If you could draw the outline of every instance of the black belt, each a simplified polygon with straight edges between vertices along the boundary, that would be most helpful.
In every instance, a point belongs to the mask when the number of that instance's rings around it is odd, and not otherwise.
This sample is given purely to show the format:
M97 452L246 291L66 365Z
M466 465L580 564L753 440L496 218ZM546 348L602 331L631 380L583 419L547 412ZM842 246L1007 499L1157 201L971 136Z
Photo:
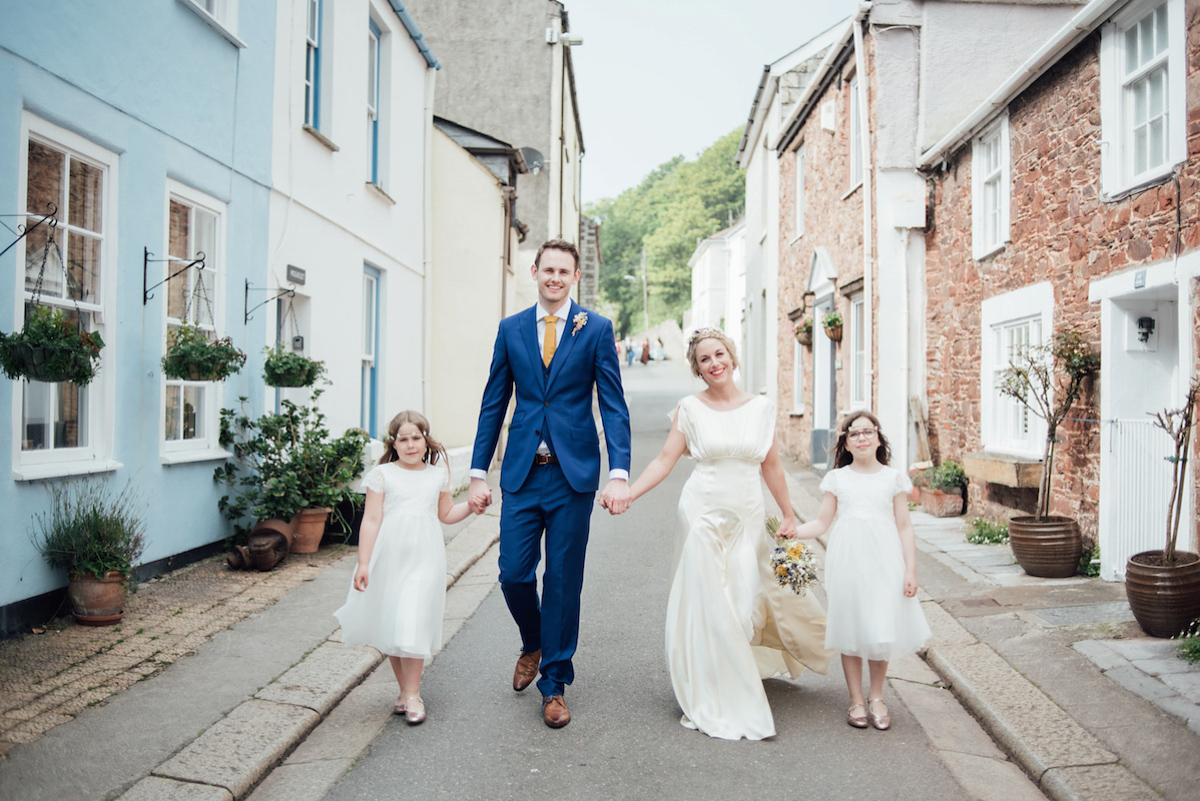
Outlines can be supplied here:
M558 461L557 457L552 454L548 454L536 453L533 462L534 466L540 466L557 463Z

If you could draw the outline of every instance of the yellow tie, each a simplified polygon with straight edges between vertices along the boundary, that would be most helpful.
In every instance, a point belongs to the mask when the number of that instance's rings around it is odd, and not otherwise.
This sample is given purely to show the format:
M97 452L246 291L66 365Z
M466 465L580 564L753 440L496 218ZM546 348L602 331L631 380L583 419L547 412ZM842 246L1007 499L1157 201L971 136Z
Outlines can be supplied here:
M544 334L543 351L543 362L545 367L549 367L556 349L556 325L558 318L553 315L546 315L544 319L546 326Z

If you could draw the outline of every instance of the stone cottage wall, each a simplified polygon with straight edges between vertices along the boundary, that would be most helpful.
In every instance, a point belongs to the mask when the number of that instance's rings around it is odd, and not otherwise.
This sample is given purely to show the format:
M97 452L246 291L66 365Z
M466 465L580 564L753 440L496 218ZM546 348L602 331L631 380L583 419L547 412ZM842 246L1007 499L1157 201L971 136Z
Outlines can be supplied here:
M1180 240L1184 251L1200 246L1200 167L1196 155L1200 142L1200 96L1196 76L1200 60L1200 28L1189 26L1189 159L1176 182L1169 180L1111 203L1101 199L1099 32L1090 36L1014 101L1009 108L1012 159L1011 241L1003 250L980 261L973 260L971 245L971 147L964 147L952 156L947 169L931 175L933 194L933 229L926 239L929 434L936 459L961 459L963 453L980 450L981 301L1037 282L1050 281L1054 286L1054 331L1076 328L1099 349L1099 305L1088 302L1089 281L1167 258L1173 253L1177 196L1182 195ZM1095 536L1099 495L1099 427L1094 393L1090 386L1061 429L1049 512L1077 517L1086 537ZM970 513L1004 517L1032 510L1037 490L1016 490L975 481L970 488ZM1188 3L1188 18L1194 22L1200 2Z

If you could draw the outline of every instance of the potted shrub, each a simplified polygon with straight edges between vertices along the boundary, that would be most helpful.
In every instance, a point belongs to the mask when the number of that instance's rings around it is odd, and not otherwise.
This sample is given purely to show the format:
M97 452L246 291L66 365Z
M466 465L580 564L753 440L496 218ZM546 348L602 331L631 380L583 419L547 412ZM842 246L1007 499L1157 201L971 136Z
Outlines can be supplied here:
M1200 377L1193 378L1182 408L1163 411L1155 415L1155 423L1173 438L1174 454L1168 458L1172 465L1173 489L1168 499L1166 535L1163 549L1140 552L1130 557L1127 563L1125 584L1128 601L1138 623L1148 634L1158 637L1173 637L1181 633L1192 621L1200 616L1200 554L1176 550L1180 521L1184 516L1183 503L1190 478L1187 468L1196 404L1200 397Z
M363 472L361 454L367 438L361 430L351 429L337 439L331 437L317 403L323 390L313 390L310 405L298 405L288 400L281 401L282 412L270 412L256 419L228 408L221 411L220 444L233 452L233 460L216 469L214 478L235 491L219 500L219 509L244 532L248 527L245 522L273 518L292 522L291 552L310 553L317 550L330 511L343 501L356 498L349 484ZM348 532L348 521L339 515L341 529ZM243 410L248 399L240 398Z
M278 346L274 348L267 348L263 372L264 379L267 385L284 388L306 387L311 386L325 373L325 367L323 362L310 359L297 352Z
M826 313L822 319L822 324L829 339L835 342L839 342L842 340L843 324L843 320L842 316L837 310Z
M139 510L145 507L129 485L115 496L101 479L90 478L85 480L49 485L51 501L49 511L35 515L33 537L35 546L53 568L65 568L68 572L68 593L76 620L86 625L98 626L115 624L123 617L126 596L136 563L144 547L144 523Z
M1082 393L1084 380L1099 370L1100 358L1075 330L1067 329L1057 334L1049 342L1021 349L1011 360L1001 379L1000 392L1015 399L1047 423L1047 428L1035 515L1013 517L1009 522L1010 545L1020 566L1031 576L1055 578L1069 577L1076 572L1082 552L1082 540L1077 523L1073 518L1049 515L1050 487L1059 427Z
M813 325L811 318L806 317L793 325L792 332L797 341L804 346L811 346L812 342Z
M965 510L965 491L967 483L967 477L961 465L952 460L947 460L936 466L923 471L920 492L922 510L929 514L938 517L960 516Z
M23 330L9 334L0 332L0 366L7 377L54 383L68 381L81 386L87 385L94 377L104 343L99 333L82 330L78 323L67 319L62 309L37 304L29 306Z
M211 332L192 323L183 323L168 334L169 346L161 361L163 372L168 378L199 381L220 381L240 370L247 358L244 352L234 346L229 337L215 338Z

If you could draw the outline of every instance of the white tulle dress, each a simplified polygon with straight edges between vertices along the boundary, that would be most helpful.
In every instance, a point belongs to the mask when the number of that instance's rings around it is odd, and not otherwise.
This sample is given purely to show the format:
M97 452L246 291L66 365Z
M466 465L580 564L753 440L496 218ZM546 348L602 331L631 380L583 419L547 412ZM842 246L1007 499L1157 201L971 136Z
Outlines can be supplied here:
M837 496L837 514L828 535L824 585L827 597L828 617L825 645L841 654L886 661L918 650L932 634L917 598L903 596L905 564L893 506L895 495L911 493L912 484L905 474L889 465L874 473L860 473L847 466L830 471L821 482L820 489Z
M687 443L688 453L697 463L680 496L673 572L666 619L666 648L673 689L683 713L682 724L717 738L758 740L776 734L762 679L774 676L797 677L807 668L824 674L833 653L824 648L825 612L811 592L801 597L777 585L768 562L775 545L766 531L761 465L774 440L775 409L771 401L758 395L739 408L724 411L713 409L691 395L677 405L678 426Z
M362 593L350 587L346 603L334 613L341 625L343 643L350 647L372 646L385 655L415 658L428 658L440 650L446 590L446 559L443 533L437 518L439 493L448 491L449 475L445 465L427 466L422 470L410 470L390 462L374 467L363 480L364 488L383 493L382 521L369 562L367 589Z

